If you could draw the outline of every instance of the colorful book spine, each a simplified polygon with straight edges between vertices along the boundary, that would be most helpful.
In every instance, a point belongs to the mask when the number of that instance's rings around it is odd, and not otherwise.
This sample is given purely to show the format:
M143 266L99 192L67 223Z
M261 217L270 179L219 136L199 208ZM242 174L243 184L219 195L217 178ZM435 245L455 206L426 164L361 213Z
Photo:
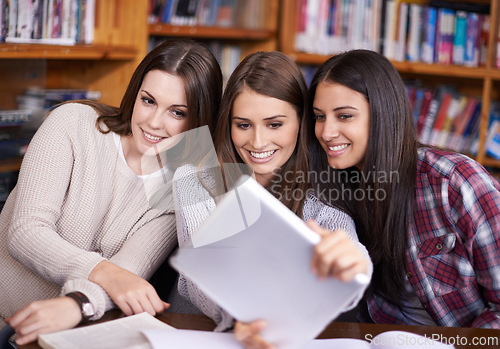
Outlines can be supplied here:
M437 62L444 65L448 65L452 63L453 40L454 20L455 14L453 10L446 8L441 8L438 10L439 22L439 40L436 41L437 47Z
M471 67L477 67L479 64L479 43L480 29L479 14L471 12L467 14L466 40L464 56L464 65Z
M31 115L31 111L27 110L0 110L0 127L11 127L24 125L30 119Z
M437 9L433 7L425 7L425 16L424 37L422 47L421 61L430 64L434 63L436 37L437 19Z
M465 56L466 35L467 27L467 13L464 11L457 11L455 15L454 31L453 50L452 60L453 64L462 65L464 64Z

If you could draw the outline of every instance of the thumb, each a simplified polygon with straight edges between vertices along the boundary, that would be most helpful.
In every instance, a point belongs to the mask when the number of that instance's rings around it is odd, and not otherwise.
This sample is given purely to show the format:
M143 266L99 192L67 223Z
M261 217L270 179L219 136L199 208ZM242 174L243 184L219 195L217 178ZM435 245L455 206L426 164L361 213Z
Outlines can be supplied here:
M314 219L311 219L306 222L306 225L312 230L322 237L330 233L325 229L320 226Z

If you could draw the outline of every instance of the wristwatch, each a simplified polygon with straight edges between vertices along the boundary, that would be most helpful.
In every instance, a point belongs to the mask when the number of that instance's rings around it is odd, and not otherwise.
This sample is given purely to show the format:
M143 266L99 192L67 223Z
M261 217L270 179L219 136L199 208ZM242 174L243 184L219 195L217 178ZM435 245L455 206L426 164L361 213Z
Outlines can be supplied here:
M81 292L71 292L65 295L75 300L79 306L81 311L82 316L82 320L86 321L90 319L91 317L95 315L95 310L93 306L90 302L87 296Z

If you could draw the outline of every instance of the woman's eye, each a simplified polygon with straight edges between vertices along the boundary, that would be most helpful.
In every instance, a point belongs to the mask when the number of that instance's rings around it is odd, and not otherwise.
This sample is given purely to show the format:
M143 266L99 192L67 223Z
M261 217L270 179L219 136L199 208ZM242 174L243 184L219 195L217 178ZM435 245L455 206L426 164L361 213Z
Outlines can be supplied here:
M186 113L183 111L174 109L173 111L172 109L172 114L177 118L184 118L186 117Z
M154 100L148 97L141 97L141 99L145 104L149 105L153 105L155 103Z
M337 117L340 119L345 120L353 117L352 116L351 114L341 114Z
M271 123L270 125L269 123L269 127L273 129L276 129L280 127L281 126L283 125L280 123Z
M250 124L246 123L239 123L238 122L237 127L241 129L246 129L250 128Z
M321 114L315 114L313 118L318 121L324 120L325 119L325 115Z

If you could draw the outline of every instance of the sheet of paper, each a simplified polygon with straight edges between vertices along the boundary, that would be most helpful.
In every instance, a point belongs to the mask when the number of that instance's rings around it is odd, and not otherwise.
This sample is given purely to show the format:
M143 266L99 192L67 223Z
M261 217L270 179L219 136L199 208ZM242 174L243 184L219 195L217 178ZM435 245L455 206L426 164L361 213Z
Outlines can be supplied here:
M188 330L167 331L159 329L149 329L142 331L149 341L153 349L169 348L190 349L240 349L244 347L236 340L233 333L225 333L204 331Z
M323 339L316 339L308 342L300 349L368 349L372 348L387 349L411 348L424 349L452 349L453 345L446 345L424 336L402 331L387 331L367 340L345 338ZM154 349L173 348L190 349L242 349L243 347L235 338L233 333L219 333L203 331L186 330L168 331L157 329L142 330Z
M145 329L151 329L174 330L176 329L146 313L139 314L97 324L48 334L40 335L37 343L44 349L70 349L89 348L98 349L121 348L146 349L151 349L151 346L141 331Z
M352 300L368 282L366 275L361 275L354 282L345 283L332 278L321 281L310 271L310 266L314 245L320 238L308 228L302 220L289 210L254 180L249 177L240 184L235 193L226 195L209 218L201 226L195 238L205 242L191 247L184 247L170 260L172 265L187 277L194 281L204 292L237 319L246 322L264 318L268 325L262 334L268 341L276 344L280 349L299 348L317 336ZM230 236L220 239L220 230L232 231Z

